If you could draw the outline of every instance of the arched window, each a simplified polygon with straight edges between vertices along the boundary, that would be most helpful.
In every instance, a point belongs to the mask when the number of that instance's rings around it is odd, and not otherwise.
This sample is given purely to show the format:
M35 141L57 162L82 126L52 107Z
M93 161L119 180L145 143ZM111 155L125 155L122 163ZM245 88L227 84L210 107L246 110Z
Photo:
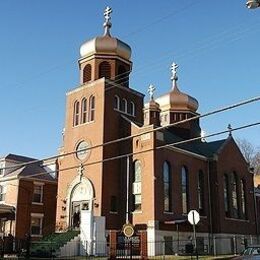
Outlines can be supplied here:
M120 108L120 98L116 95L115 94L114 101L114 108L119 110Z
M95 115L95 97L93 96L92 95L89 99L89 121L94 121Z
M126 113L127 113L127 101L124 97L124 99L122 99L122 103L121 110Z
M205 199L204 190L204 174L202 170L199 170L198 177L198 206L200 214L204 214L205 213L204 210L205 210L204 203L204 197Z
M100 63L99 68L99 78L105 77L106 78L110 79L111 77L111 67L109 62L105 61L104 61Z
M116 79L116 81L118 84L127 85L128 79L128 73L126 69L123 65L120 65L118 68L118 73Z
M83 98L81 104L81 123L83 123L83 124L87 122L87 99L85 98Z
M232 172L231 177L231 191L232 207L232 217L237 218L238 218L238 197L237 180L237 176L235 172Z
M245 180L240 180L241 197L241 216L244 220L245 219L247 218L246 207L245 189Z
M135 116L135 106L134 102L131 101L130 103L130 107L129 114L132 114L130 115Z
M188 199L189 201L188 194L189 187L188 184L188 172L186 167L184 165L181 170L181 185L182 197L182 201L183 213L185 213L185 215L188 211Z
M229 190L229 182L228 175L226 174L224 174L223 182L224 186L223 184L224 190L224 205L225 215L226 217L230 217L230 204L229 199L230 195Z
M83 83L90 81L91 81L91 66L92 65L88 64L84 67L83 72Z
M163 178L164 196L164 211L166 212L170 212L171 210L171 206L172 202L171 197L171 177L170 164L168 162L164 162L163 165Z
M141 178L142 173L141 168L141 162L138 160L137 159L134 163L134 167L133 182L133 187L134 205L134 210L141 210Z
M79 110L79 101L75 101L74 106L73 122L74 127L75 126L79 125L79 113L80 115Z

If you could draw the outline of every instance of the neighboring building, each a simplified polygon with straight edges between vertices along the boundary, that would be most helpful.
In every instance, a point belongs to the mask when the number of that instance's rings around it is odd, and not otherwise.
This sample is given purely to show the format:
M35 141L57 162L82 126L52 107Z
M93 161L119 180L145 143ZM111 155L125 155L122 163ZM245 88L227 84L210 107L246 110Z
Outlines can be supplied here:
M55 177L56 165L56 161L48 162L27 163L35 160L35 159L13 154L8 154L7 156L0 158L0 230L1 236L6 236L10 234L19 239L25 239L29 234L34 240L48 234L54 232L55 228L56 203L57 187L57 181Z
M80 77L80 85L67 92L66 116L63 146L60 151L65 154L72 151L77 153L59 159L59 168L66 170L59 173L58 186L57 215L56 219L59 230L75 227L75 213L87 209L89 216L90 225L81 231L92 241L93 216L105 218L105 230L102 234L115 229L120 230L126 221L127 187L127 171L130 170L130 192L129 204L131 211L128 215L130 222L138 229L147 229L150 254L158 254L167 249L155 247L151 243L163 241L176 252L176 244L172 240L188 240L192 235L192 227L186 220L189 209L198 209L202 218L197 228L201 248L208 248L216 253L229 253L241 250L241 243L246 239L254 240L256 236L253 189L253 179L248 169L248 165L231 135L227 139L209 142L199 140L201 132L199 119L194 120L171 127L154 131L158 127L167 125L197 116L198 100L182 92L177 85L177 64L172 65L172 85L166 95L153 99L154 88L149 86L150 100L145 106L143 102L144 95L129 86L129 77L132 67L130 46L109 34L111 26L109 12L106 12L105 34L86 42L81 46L79 63ZM125 137L140 134L134 138L102 146L102 144ZM160 148L160 146L191 139L197 137L196 141ZM109 160L113 157L134 153L132 156ZM80 151L85 148L93 149Z

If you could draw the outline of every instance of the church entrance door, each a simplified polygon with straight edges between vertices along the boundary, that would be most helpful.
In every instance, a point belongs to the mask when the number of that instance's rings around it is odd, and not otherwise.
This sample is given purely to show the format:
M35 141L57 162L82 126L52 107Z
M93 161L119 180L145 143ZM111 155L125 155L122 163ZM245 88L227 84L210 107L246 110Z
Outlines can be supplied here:
M71 227L76 230L78 230L80 228L81 210L89 210L89 201L74 201L72 202L71 217Z

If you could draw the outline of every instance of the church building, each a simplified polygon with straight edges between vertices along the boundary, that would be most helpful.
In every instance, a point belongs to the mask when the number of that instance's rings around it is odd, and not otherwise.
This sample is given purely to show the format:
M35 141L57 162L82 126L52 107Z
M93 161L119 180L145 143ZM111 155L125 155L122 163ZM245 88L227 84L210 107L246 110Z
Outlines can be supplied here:
M104 34L89 40L80 46L80 57L78 61L80 76L79 85L66 93L66 115L62 146L60 150L56 222L57 230L78 229L82 239L89 241L107 241L110 230L122 230L124 223L131 223L136 231L143 230L147 233L148 254L153 255L171 252L179 253L192 236L192 227L187 220L187 214L192 208L200 213L200 221L197 227L198 246L200 250L215 253L231 253L242 249L241 242L254 240L257 236L253 192L253 178L246 162L231 134L226 139L209 142L202 140L198 109L199 103L195 98L182 92L182 87L178 85L177 64L173 63L171 68L172 74L168 92L159 97L154 97L154 87L150 84L149 89L150 100L144 105L144 95L130 85L129 78L132 70L131 47L111 34L111 8L105 10ZM164 246L155 246L155 242L162 242Z

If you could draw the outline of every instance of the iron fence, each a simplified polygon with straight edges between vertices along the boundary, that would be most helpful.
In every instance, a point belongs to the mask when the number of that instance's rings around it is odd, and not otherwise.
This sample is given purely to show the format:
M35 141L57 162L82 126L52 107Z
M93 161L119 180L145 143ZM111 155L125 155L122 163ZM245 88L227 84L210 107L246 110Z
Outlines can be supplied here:
M163 259L177 255L188 256L195 256L197 252L199 256L213 254L211 255L231 254L229 255L237 254L243 250L247 245L254 244L256 241L252 239L243 239L239 237L232 236L228 237L214 237L211 241L207 238L202 238L198 237L197 242L197 250L195 250L193 240L175 240L170 237L164 237L163 241L150 242L148 241L144 247L141 245L136 243L132 243L130 239L128 243L119 242L121 243L111 244L105 241L82 241L78 238L66 243L57 241L32 241L28 239L19 239L11 238L0 241L1 256L9 254L33 259L44 258L52 258L75 259L82 257L79 259L90 258L95 258L106 259L111 257L115 259L139 259L143 258L154 259ZM146 248L144 253L143 248Z

